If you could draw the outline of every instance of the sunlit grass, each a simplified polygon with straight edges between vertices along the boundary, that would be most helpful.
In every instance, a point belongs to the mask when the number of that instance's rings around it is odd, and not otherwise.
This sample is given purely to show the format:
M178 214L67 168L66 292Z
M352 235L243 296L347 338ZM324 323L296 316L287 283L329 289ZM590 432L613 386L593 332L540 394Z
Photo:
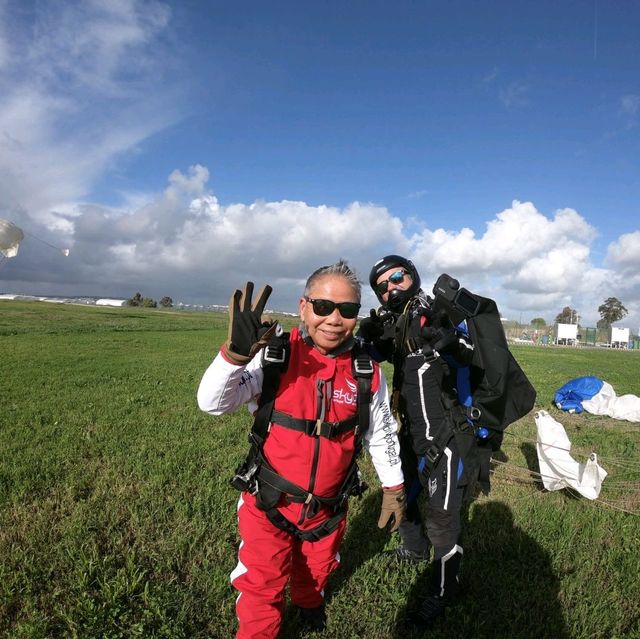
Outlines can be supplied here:
M0 637L103 637L230 638L235 630L234 593L227 579L236 562L235 492L227 482L244 453L250 421L247 411L215 419L199 412L194 397L200 377L227 333L224 315L144 309L116 309L0 301ZM535 427L532 414L511 427L504 441L504 464L496 467L491 495L479 498L470 508L462 580L463 598L429 637L640 637L640 520L635 516L563 492L545 493L535 482ZM332 579L328 595L329 626L325 637L411 638L400 622L407 605L420 596L429 573L419 567L394 565L384 553L399 542L375 527L380 498L370 463L365 459L362 466L372 488L352 504L341 566ZM610 499L627 489L629 509L638 490L639 426L592 415L564 415L551 406L553 392L570 378L588 374L601 376L619 392L639 394L640 353L581 349L522 347L513 350L538 390L537 409L547 409L566 426L576 452L596 450L610 474L603 487L603 498ZM282 637L298 637L297 621L287 613Z

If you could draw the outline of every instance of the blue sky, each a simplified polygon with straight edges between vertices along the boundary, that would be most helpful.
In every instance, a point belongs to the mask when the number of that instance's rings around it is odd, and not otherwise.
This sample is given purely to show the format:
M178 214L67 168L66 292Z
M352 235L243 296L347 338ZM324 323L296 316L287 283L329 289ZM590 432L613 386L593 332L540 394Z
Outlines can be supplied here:
M469 288L496 299L505 316L525 321L541 316L551 322L566 304L577 309L585 324L595 325L598 305L613 294L630 310L624 325L640 327L640 152L640 5L632 1L386 2L147 2L128 0L74 3L0 0L0 119L0 216L18 222L28 233L17 257L0 264L0 293L131 295L136 291L190 303L221 303L247 278L274 285L273 307L293 311L306 275L320 265L345 256L365 280L371 264L383 254L401 252L415 260L428 290L440 272L450 272ZM33 235L72 250L68 259L29 239ZM375 303L367 291L365 305Z

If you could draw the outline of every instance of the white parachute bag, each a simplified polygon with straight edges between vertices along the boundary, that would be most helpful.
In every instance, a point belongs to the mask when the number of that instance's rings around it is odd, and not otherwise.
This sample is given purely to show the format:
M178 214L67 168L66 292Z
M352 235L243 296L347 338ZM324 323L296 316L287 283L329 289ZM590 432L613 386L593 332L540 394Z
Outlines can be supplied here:
M599 496L602 483L608 473L598 463L596 452L591 454L586 463L579 463L570 455L571 443L563 426L545 411L541 410L534 415L538 433L537 438L537 451L540 471L544 487L550 491L571 487L586 498L593 500Z

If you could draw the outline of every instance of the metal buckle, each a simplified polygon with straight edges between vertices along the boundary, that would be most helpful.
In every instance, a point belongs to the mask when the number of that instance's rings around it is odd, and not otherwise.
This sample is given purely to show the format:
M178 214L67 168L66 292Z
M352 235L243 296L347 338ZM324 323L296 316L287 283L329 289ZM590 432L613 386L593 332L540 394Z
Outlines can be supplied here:
M474 406L470 406L468 407L467 408L467 414L468 418L474 421L478 421L480 418L482 414L481 410L478 407Z
M267 345L264 350L263 355L263 360L270 363L281 364L285 362L286 352L284 348L280 347L276 347Z
M357 357L354 361L354 370L356 374L363 375L372 375L374 371L373 364L370 358L366 357Z
M432 463L435 463L438 459L441 453L440 449L437 445L433 444L425 453L425 458Z

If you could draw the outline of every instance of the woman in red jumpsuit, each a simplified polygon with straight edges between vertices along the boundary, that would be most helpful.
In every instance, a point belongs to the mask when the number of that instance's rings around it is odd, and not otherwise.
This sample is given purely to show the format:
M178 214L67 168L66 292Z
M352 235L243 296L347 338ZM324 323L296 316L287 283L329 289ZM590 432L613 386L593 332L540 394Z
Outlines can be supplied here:
M354 428L339 429L335 435L302 432L289 426L290 422L355 424L357 412L357 386L352 363L353 334L360 305L360 285L355 274L344 261L318 269L310 276L299 302L300 326L292 330L289 339L289 362L280 379L268 434L262 449L263 456L275 473L313 496L329 500L338 494L353 461L356 450ZM339 549L345 532L346 517L334 529L315 541L306 540L274 525L251 492L243 492L238 503L238 521L241 540L237 565L231 575L231 582L239 592L236 607L239 624L237 639L274 639L281 626L287 582L293 604L299 608L303 620L313 629L325 628L324 589L331 572L339 565ZM203 376L198 391L198 403L201 409L213 415L226 414L245 404L254 409L261 393L264 376L260 349L267 343L260 317L269 293L263 293L250 311L252 286L243 295L237 290L230 304L230 337ZM370 455L384 490L381 514L378 524L381 528L391 521L395 531L403 517L405 501L396 423L391 414L385 377L378 365L374 362L368 427L363 442ZM299 501L291 501L284 492L276 507L280 514L301 533L317 528L336 512L320 500L314 509Z

